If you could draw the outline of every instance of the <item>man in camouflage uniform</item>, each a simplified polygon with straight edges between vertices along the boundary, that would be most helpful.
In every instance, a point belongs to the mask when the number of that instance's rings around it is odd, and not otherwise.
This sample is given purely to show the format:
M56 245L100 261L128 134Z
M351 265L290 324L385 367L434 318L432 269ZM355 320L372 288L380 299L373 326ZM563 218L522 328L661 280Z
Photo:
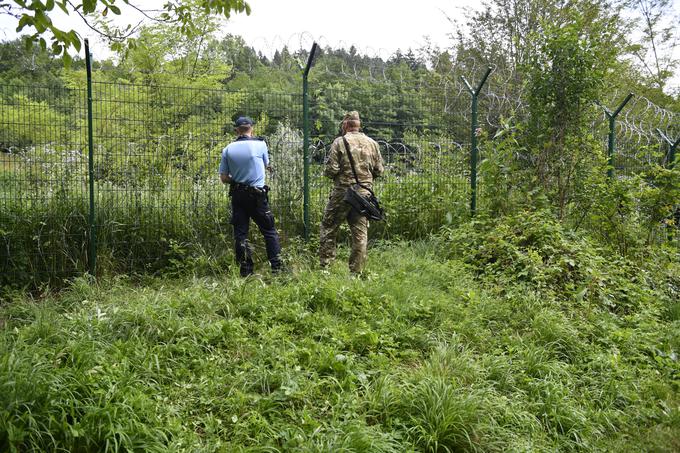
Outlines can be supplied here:
M321 223L320 234L320 265L326 268L335 257L336 249L336 237L340 225L347 219L351 234L351 252L349 260L350 271L355 274L360 274L366 259L368 219L360 215L343 200L347 188L356 182L342 137L338 137L332 144L323 175L333 179L334 183ZM360 118L358 112L352 111L344 116L342 124L342 132L350 147L358 179L361 184L372 189L373 179L381 175L384 170L383 163L378 144L360 131ZM368 195L368 190L358 189L364 195Z

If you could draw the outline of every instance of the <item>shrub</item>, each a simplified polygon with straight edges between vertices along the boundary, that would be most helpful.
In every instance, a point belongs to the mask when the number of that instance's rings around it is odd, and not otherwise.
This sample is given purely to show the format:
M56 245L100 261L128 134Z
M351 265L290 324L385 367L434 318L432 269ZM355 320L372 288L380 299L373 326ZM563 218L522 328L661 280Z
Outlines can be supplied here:
M566 229L546 211L526 211L518 214L497 219L479 219L457 228L449 227L443 229L443 251L447 256L460 258L471 267L481 277L502 285L522 283L546 295L579 301L586 300L603 304L614 310L628 310L653 299L653 295L645 280L646 272L629 260L608 251Z

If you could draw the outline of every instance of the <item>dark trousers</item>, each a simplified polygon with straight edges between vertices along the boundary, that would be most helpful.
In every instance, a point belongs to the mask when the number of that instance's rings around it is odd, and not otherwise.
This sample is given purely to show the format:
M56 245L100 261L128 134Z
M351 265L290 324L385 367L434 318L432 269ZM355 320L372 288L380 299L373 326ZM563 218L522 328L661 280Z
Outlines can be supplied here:
M251 217L258 227L264 238L268 257L273 271L277 271L281 269L279 236L275 226L274 217L269 206L268 197L265 192L259 193L243 190L233 190L232 195L232 224L234 228L235 254L240 266L240 274L245 277L253 273L253 264L250 247L248 243L248 235Z

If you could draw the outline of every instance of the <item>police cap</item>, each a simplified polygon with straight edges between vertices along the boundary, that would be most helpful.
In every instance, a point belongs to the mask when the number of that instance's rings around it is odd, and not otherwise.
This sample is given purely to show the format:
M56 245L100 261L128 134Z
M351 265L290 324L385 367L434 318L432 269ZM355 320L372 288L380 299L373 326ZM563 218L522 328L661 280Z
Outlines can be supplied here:
M242 116L235 120L234 127L236 128L247 125L249 126L253 126L254 124L253 120L249 117L245 116Z

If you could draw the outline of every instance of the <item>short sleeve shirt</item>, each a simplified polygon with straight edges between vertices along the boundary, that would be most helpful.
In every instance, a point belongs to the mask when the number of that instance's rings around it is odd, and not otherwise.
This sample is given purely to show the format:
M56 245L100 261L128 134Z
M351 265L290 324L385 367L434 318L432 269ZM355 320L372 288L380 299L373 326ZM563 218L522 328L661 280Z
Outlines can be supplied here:
M265 184L265 169L269 164L268 150L265 141L255 139L239 138L234 142L225 147L222 153L219 169L219 173L230 175L232 180L241 184L262 188Z

